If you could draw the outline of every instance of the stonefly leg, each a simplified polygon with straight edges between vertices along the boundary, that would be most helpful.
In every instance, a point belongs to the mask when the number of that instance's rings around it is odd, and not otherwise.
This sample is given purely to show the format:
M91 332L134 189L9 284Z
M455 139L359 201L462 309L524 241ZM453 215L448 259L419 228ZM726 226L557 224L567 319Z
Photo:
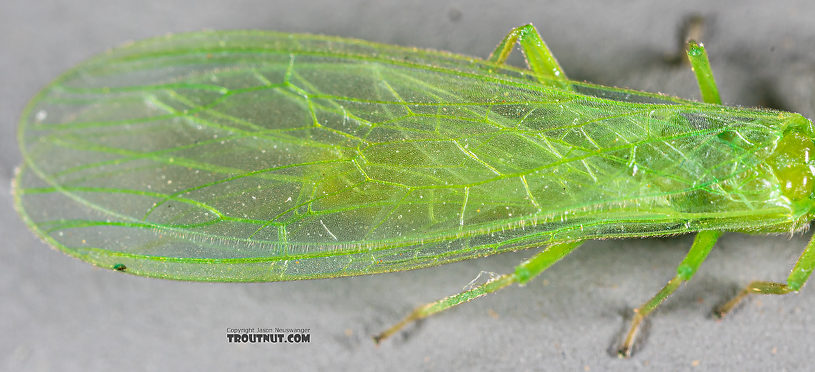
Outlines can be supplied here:
M514 283L524 284L567 255L584 242L578 240L577 242L563 243L551 245L516 267L515 272L495 278L481 285L437 301L420 306L400 322L378 335L374 336L374 340L378 343L397 332L406 325L414 321L424 318L452 307L506 287Z
M641 324L645 317L658 307L661 304L675 291L679 288L682 283L688 280L693 276L707 256L711 249L722 233L721 231L700 231L696 236L691 248L686 256L677 268L677 275L672 279L654 296L648 301L634 310L634 316L631 322L630 328L621 346L618 350L618 356L626 358L630 357L635 341L640 329Z

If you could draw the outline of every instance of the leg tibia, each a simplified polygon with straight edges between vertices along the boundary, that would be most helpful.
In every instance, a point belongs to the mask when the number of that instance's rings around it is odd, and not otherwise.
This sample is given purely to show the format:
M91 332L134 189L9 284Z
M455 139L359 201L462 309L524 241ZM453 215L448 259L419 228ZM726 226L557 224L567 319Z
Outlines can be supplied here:
M688 44L687 54L694 72L696 76L700 90L703 102L717 104L721 104L721 101L718 90L710 65L707 53L703 45L692 40Z
M654 310L674 292L678 289L683 282L689 280L698 269L701 264L707 256L713 246L722 233L718 231L702 231L697 234L693 244L687 255L677 269L677 275L672 279L654 296L644 304L634 310L634 315L628 332L621 346L618 351L618 356L626 358L630 356L642 322L646 316Z
M378 335L374 336L374 340L378 343L392 335L411 322L418 320L498 290L515 283L523 284L540 274L547 268L564 257L570 252L579 246L583 242L572 242L552 245L518 266L514 273L502 275L481 285L434 302L420 306L400 322Z
M803 252L787 279L787 283L782 283L763 281L756 281L751 283L736 296L713 312L718 316L723 317L739 304L746 296L752 293L759 294L775 294L780 295L798 291L806 282L815 267L815 235L814 235Z

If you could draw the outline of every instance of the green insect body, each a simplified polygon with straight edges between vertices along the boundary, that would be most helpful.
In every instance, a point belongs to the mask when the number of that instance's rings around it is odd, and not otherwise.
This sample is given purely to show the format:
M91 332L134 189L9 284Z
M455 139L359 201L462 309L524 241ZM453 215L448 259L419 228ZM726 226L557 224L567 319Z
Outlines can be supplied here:
M644 316L694 272L722 231L773 233L806 229L813 214L813 125L799 114L760 109L736 108L568 80L531 25L511 32L489 60L340 38L253 31L203 32L167 36L139 42L99 55L61 76L33 99L23 114L18 138L24 159L14 184L16 207L31 228L50 245L95 265L141 275L174 279L218 281L271 281L336 277L413 269L531 247L547 247L511 274L422 308L379 337L386 337L404 324L513 283L524 283L587 240L701 232L674 280L639 312ZM780 292L798 290L812 270L815 258L808 248L796 268L800 273ZM706 101L719 100L712 80L704 77L707 58L700 46L705 64L695 66ZM523 49L531 70L503 65L516 40ZM628 354L639 321L637 317L623 351Z

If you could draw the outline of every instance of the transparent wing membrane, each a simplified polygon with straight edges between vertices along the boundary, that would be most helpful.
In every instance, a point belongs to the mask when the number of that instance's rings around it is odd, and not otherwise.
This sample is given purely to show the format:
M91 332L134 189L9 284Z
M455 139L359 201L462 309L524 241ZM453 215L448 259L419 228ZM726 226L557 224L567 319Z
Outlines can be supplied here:
M456 55L335 38L258 32L204 32L156 38L114 50L69 71L36 97L25 112L19 136L25 162L16 181L17 208L45 240L64 251L98 265L144 275L178 279L237 281L284 280L352 275L409 269L533 246L595 238L662 235L710 229L748 231L790 231L803 223L776 186L771 170L764 162L799 115L774 111L728 108L664 96L573 82L567 91L528 71Z

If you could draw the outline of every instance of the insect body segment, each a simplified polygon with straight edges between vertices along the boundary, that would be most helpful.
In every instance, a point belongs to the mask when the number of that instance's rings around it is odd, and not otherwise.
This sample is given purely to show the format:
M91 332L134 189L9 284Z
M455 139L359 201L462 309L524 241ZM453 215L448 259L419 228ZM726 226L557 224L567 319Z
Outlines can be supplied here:
M809 121L802 117L798 121L800 125L791 127L777 145L775 150L767 160L768 165L772 168L774 174L781 188L781 192L795 205L799 205L803 208L794 208L800 211L811 211L812 205L813 183L815 183L813 162L812 155L815 155L815 146L812 139L812 133L808 125Z
M812 122L795 113L721 106L702 44L691 45L690 57L706 103L568 80L533 26L525 25L510 32L488 60L339 38L249 31L207 32L165 36L112 50L69 71L37 95L23 113L18 137L24 161L14 182L15 205L26 223L50 245L93 264L134 274L174 279L221 281L270 281L337 277L413 269L525 248L546 247L510 273L477 287L421 307L376 339L382 340L408 323L515 283L525 284L587 240L698 233L690 252L664 289L638 309L621 353L628 356L643 318L694 274L723 231L788 232L805 228L812 218L813 168ZM786 293L801 288L815 265L811 242L786 283L755 282L742 293ZM529 70L503 64L517 41L525 54Z

